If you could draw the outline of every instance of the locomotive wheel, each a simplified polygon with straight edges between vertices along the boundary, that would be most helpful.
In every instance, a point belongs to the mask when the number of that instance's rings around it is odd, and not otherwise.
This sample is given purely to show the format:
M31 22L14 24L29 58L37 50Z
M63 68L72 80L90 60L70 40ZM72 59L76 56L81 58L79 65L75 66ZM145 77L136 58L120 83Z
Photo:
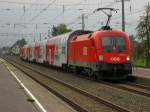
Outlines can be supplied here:
M66 72L69 72L69 67L65 64L62 65L62 70Z
M94 75L95 79L99 79L98 80L102 79L102 77L103 73L98 71L94 72Z
M81 74L83 70L84 69L80 67L76 67L75 70L76 75L77 74Z
M88 69L88 73L87 71L88 77L94 77L94 73L92 69Z

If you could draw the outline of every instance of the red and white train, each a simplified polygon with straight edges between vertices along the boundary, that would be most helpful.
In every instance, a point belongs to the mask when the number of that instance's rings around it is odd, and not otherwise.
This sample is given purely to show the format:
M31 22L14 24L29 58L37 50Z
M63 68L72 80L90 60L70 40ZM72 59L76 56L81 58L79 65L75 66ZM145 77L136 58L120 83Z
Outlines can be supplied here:
M87 31L80 31L82 30L68 33L51 38L50 38L46 40L37 42L30 44L25 45L20 51L20 56L23 60L27 60L33 62L44 64L47 64L53 66L60 67L63 69L69 70L73 70L77 72L86 72L86 74L90 75L95 76L101 79L112 79L110 80L124 79L130 74L132 73L132 68L130 60L131 60L131 49L129 37L126 33L120 31L110 30L102 30L93 32Z

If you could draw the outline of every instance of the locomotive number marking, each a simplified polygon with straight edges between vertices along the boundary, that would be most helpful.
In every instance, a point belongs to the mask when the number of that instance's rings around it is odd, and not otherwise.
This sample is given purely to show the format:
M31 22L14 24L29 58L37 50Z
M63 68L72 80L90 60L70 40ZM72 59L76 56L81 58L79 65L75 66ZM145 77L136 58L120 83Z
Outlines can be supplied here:
M83 47L83 55L86 56L88 55L88 47Z
M113 57L112 56L111 61L120 61L120 58L118 57Z

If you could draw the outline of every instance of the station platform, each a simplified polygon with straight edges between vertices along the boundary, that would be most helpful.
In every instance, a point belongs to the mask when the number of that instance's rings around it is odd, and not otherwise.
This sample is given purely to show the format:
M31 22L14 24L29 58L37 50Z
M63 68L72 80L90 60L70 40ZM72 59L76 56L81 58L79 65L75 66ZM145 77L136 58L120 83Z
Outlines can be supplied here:
M129 77L130 80L136 82L138 84L144 85L145 86L150 87L150 69L149 68L145 68L133 67L133 72L131 76L132 77Z
M78 112L75 110L66 103L54 95L39 84L30 78L13 66L6 61L0 58L0 112ZM26 87L31 93L34 97L31 97L25 90ZM13 77L13 73L20 81L20 82L17 81L14 76ZM20 83L24 85L24 87L21 86ZM30 101L34 100L33 101L33 102Z
M150 80L150 68L144 68L134 67L133 70L133 75L136 76L148 79Z
M18 84L11 75L9 71L7 69L2 63L0 60L0 111L3 112L37 112L37 111L33 104L27 101L28 98L21 86L19 85Z

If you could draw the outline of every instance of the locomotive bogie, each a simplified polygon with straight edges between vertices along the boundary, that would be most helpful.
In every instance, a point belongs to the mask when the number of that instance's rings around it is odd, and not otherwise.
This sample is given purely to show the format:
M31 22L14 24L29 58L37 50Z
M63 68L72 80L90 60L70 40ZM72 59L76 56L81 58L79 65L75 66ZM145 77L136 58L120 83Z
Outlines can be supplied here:
M126 62L128 63L113 64L111 64L104 62L99 62L101 63L96 63L96 71L97 69L96 74L97 76L102 79L114 80L115 78L115 80L118 79L126 79L129 73L130 75L132 72L132 68L131 63Z

